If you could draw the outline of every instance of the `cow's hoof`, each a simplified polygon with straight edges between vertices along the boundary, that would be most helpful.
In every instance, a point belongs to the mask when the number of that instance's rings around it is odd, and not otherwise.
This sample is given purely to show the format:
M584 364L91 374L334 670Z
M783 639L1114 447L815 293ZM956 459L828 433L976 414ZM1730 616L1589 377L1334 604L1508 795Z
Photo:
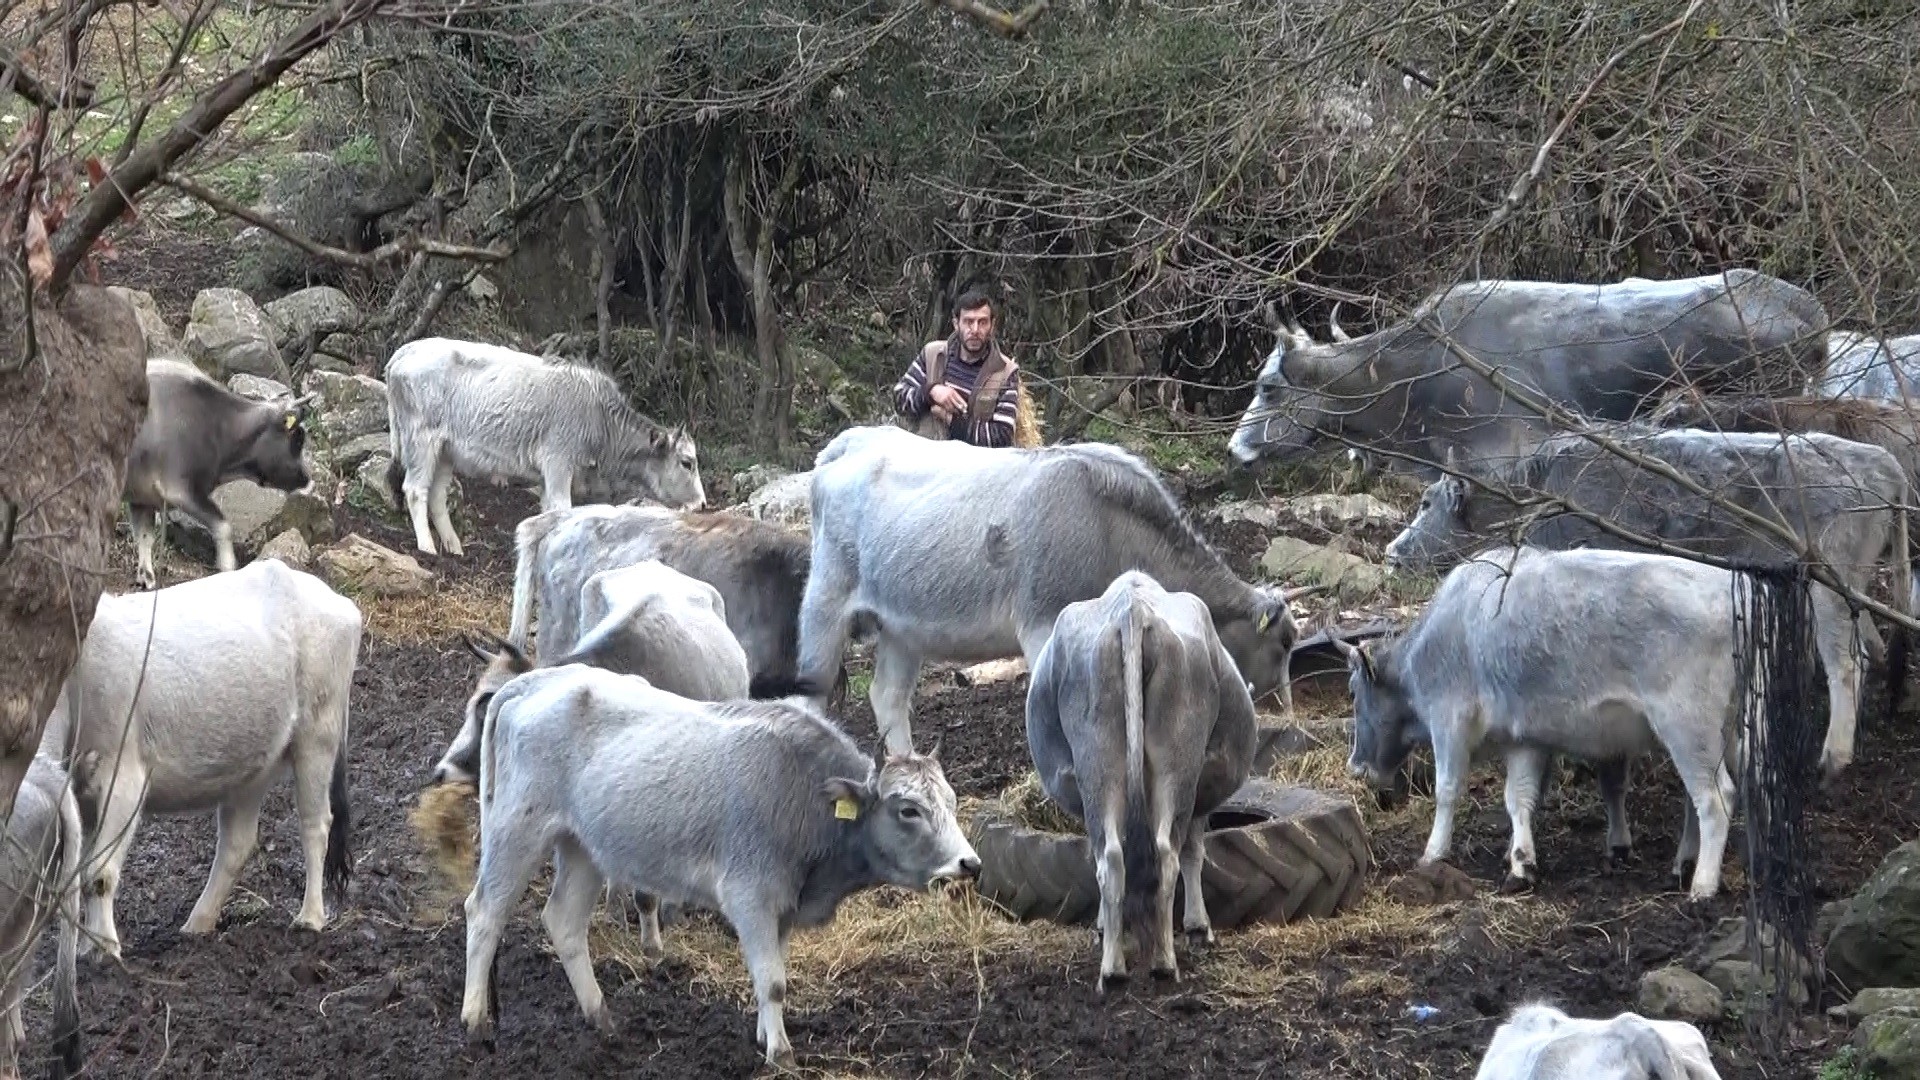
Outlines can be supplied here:
M1820 788L1823 793L1831 794L1835 792L1839 786L1842 775L1849 765L1849 761L1832 758L1823 755L1820 767Z
M617 1036L619 1027L610 1010L603 1005L596 1016L591 1019L592 1027L604 1038L611 1038Z
M217 929L218 917L204 919L196 917L191 917L180 927L180 932L185 935L204 936L214 933Z
M1606 863L1607 869L1612 871L1623 870L1635 864L1636 860L1632 846L1609 847Z
M1197 950L1212 946L1217 941L1211 926L1204 925L1185 928L1189 949Z
M1124 987L1129 981L1129 976L1125 971L1115 973L1102 973L1098 981L1099 992L1104 995L1116 989Z
M1153 980L1165 982L1170 981L1176 983L1180 980L1177 967L1155 965L1149 970Z
M469 1026L467 1036L468 1044L474 1046L483 1046L490 1051L495 1048L496 1043L494 1026L492 1021L489 1017Z
M1531 892L1534 888L1536 883L1535 875L1529 874L1518 874L1510 872L1503 881L1500 887L1500 892L1509 895Z
M767 1066L777 1072L797 1072L797 1057L790 1047L778 1053L770 1054L765 1058Z

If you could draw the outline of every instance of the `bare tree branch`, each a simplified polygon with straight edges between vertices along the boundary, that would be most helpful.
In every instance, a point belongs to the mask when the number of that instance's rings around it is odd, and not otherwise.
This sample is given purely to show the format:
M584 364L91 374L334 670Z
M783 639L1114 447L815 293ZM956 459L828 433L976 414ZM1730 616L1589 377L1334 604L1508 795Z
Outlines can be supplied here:
M319 243L176 173L166 173L158 179L160 183L180 190L215 210L257 226L315 257L364 270L372 270L417 254L484 263L497 263L511 257L511 250L492 247L473 247L408 235L365 252L355 252Z
M0 48L0 64L4 65L0 78L0 85L6 85L6 78L11 77L13 91L33 104L49 110L86 108L92 104L96 88L93 82L74 76L57 88L51 88L41 79L26 69L23 60L10 49Z

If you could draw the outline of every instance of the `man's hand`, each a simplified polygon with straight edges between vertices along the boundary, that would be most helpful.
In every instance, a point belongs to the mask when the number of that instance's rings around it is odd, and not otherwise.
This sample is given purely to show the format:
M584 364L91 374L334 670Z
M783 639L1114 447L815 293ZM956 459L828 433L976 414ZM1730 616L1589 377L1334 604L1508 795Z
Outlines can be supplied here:
M964 394L945 383L932 387L927 394L936 409L944 409L947 414L943 419L956 415L965 408Z

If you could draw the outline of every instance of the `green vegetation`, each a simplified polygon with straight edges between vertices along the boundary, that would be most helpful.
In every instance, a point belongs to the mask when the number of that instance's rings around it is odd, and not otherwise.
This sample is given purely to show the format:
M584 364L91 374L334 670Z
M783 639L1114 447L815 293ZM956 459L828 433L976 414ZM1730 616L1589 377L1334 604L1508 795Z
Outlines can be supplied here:
M1872 1076L1859 1061L1859 1053L1854 1046L1844 1046L1835 1056L1820 1066L1815 1080L1872 1080Z

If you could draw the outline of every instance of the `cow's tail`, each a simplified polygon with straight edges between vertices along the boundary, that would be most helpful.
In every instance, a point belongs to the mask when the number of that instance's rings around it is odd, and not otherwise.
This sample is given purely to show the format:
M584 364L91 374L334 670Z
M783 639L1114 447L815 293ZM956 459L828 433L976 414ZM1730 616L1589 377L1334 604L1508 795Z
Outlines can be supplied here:
M57 951L53 991L55 1010L53 1028L54 1057L48 1075L60 1080L76 1075L82 1068L80 1023L76 973L81 913L82 865L85 835L77 801L70 782L63 785L58 802L60 871L58 876Z
M347 777L347 732L343 722L340 741L334 757L329 792L329 807L331 816L323 865L324 885L329 902L338 910L344 905L352 869L350 846L351 826L351 813Z
M1144 683L1147 676L1144 653L1146 645L1145 611L1137 598L1131 603L1120 632L1123 668L1127 799L1123 839L1125 879L1123 924L1144 935L1151 922L1153 903L1159 892L1160 866L1153 836L1153 822L1147 784L1145 753Z
M544 542L566 511L551 511L524 518L515 529L516 556L511 618L507 641L517 648L525 649L528 643L534 598L535 572Z

